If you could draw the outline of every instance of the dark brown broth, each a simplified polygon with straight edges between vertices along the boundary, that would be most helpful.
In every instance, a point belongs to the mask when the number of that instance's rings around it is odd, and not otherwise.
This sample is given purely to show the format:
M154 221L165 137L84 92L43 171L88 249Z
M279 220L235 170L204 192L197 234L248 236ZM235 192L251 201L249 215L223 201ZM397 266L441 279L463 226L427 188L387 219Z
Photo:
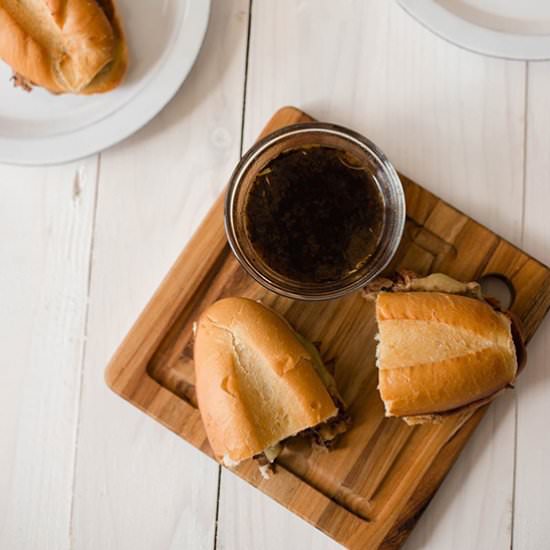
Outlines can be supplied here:
M251 244L265 263L276 272L291 279L307 283L320 283L340 280L363 266L373 254L379 242L383 226L384 212L383 199L373 178L352 155L333 148L317 146L287 151L275 158L258 175L252 185L245 206L246 228Z

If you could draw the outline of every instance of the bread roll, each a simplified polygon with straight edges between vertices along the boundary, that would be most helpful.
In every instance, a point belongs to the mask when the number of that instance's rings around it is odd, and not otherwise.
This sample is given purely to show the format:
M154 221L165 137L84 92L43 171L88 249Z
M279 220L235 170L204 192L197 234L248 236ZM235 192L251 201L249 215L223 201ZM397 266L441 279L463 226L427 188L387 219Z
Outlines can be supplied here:
M0 0L0 57L10 65L20 80L45 88L54 93L90 94L109 91L119 85L127 69L127 49L122 29L116 14L112 0Z
M322 379L328 373L322 373L319 359L300 339L284 319L260 303L245 298L227 298L214 303L202 314L198 323L194 352L197 398L209 441L217 459L230 466L264 452L286 438L335 417L340 412Z
M385 406L386 415L406 417L413 423L417 420L433 419L437 415L458 411L473 404L481 405L514 381L517 373L517 360L510 319L481 299L442 292L413 291L409 292L381 292L376 299L376 315L379 329L377 355L379 374L379 391Z

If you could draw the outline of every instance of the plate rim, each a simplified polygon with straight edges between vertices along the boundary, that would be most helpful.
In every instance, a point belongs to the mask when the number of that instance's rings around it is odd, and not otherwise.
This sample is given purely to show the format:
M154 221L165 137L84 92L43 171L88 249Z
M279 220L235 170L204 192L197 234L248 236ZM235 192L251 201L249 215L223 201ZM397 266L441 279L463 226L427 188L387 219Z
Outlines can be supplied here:
M550 60L550 34L540 35L517 34L489 29L464 19L440 5L434 0L420 2L413 0L397 0L398 5L408 14L425 28L442 39L465 50L482 55L515 61L543 61Z
M211 13L211 0L188 0L184 10L184 19L188 18L194 23L182 33L184 25L180 27L164 63L155 70L156 78L150 78L145 85L117 110L104 117L99 116L96 122L71 132L46 137L23 139L0 138L0 163L18 166L48 166L65 164L95 155L123 141L141 129L160 113L176 94L188 76L201 50L207 31ZM160 80L164 81L164 86L155 88L155 92L151 94L151 84ZM184 49L187 53L186 62L182 63L176 53Z

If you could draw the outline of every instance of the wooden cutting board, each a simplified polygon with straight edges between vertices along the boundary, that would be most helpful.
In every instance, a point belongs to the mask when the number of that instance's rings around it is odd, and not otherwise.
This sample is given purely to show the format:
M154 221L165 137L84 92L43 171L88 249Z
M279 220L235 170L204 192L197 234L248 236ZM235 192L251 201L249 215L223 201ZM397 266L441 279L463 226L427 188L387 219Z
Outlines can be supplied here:
M296 442L279 457L276 476L264 481L252 460L238 467L234 472L342 544L353 549L397 548L403 543L484 414L485 408L470 416L451 417L441 424L410 427L400 420L384 418L382 404L378 395L374 336L376 329L372 304L363 299L359 293L337 300L319 303L292 301L268 292L246 275L228 249L223 223L223 199L221 195L114 356L106 372L106 382L116 392L205 453L212 455L196 404L192 352L192 325L204 308L221 297L237 295L260 299L280 312L309 340L320 343L323 358L334 361L336 380L353 419L353 427L331 453L313 450L305 442ZM533 335L550 305L550 269L406 178L402 177L407 199L407 222L405 234L392 268L407 268L422 273L441 271L462 280L475 280L486 274L499 274L508 279L516 292L512 309L522 320L528 340ZM312 120L306 114L292 107L284 107L271 118L262 135L293 123Z

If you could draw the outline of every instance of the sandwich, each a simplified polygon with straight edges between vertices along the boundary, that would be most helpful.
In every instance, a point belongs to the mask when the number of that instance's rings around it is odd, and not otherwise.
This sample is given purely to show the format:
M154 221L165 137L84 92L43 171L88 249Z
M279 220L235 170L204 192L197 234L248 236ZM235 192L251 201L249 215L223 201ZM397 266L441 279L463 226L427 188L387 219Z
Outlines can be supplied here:
M260 303L244 298L232 297L215 302L203 312L197 325L194 349L197 400L207 435L215 457L227 467L234 467L243 461L252 458L258 461L262 475L267 476L287 439L298 435L310 437L319 445L330 447L338 436L347 429L348 420L333 377L324 364L316 347L294 331L285 319Z
M497 302L483 298L479 284L474 282L462 283L442 274L433 274L422 279L408 272L393 279L381 279L366 288L367 295L376 299L376 317L378 325L377 365L379 370L379 392L384 403L386 416L401 417L410 424L441 420L446 416L476 409L489 402L504 389L512 386L525 360L525 349L518 322L511 314L502 312Z
M123 31L112 0L0 0L0 58L10 65L14 72L13 82L28 91L34 86L40 86L55 94L70 93L83 95L106 92L118 86L126 73L128 53Z

